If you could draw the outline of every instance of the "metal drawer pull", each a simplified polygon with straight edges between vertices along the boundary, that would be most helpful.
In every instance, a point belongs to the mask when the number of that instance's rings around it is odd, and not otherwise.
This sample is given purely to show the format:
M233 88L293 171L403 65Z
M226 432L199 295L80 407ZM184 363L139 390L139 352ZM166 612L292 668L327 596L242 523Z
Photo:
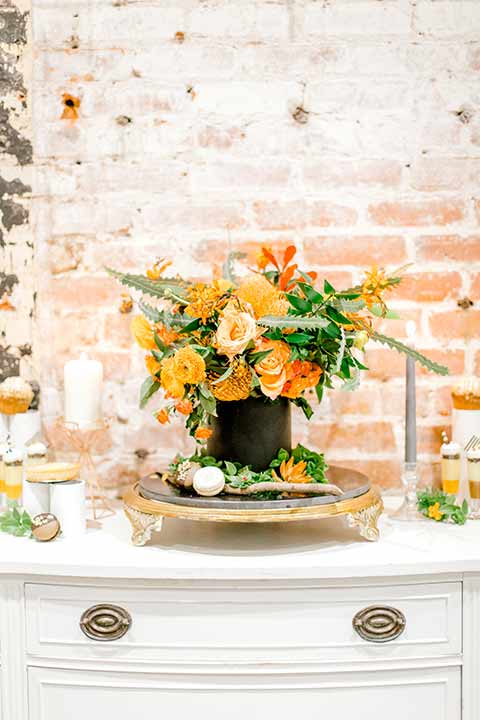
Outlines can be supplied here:
M377 606L373 605L363 609L354 616L352 624L354 629L361 638L370 642L380 643L392 641L397 638L404 632L406 625L406 619L404 615L400 610L386 606Z
M82 615L79 623L82 631L88 638L98 641L112 641L123 637L132 625L132 619L130 615L126 610L119 606L108 604L98 604L87 609Z

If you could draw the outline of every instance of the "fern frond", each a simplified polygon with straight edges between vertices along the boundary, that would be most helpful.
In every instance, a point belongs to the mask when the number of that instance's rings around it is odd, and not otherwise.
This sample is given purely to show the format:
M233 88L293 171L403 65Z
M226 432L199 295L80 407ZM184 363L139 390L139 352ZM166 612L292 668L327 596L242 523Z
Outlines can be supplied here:
M257 321L260 325L272 328L287 328L310 329L316 329L325 327L330 324L330 321L324 318L318 317L273 316L269 315L261 318Z
M429 370L441 375L449 375L449 370L447 367L434 362L413 348L406 345L395 339L376 332L371 333L371 340L378 342L407 355L411 357Z
M161 322L163 318L163 312L153 307L144 301L140 301L138 304L139 308L145 317L152 322L155 323Z
M179 327L183 327L192 322L192 318L178 313L174 314L165 310L159 310L155 308L143 301L140 301L138 306L147 319L154 323L163 323L168 329L172 326Z
M119 272L110 268L106 268L107 272L118 280L122 284L140 291L144 294L154 297L164 297L173 296L174 299L186 302L184 298L186 284L177 278L164 278L157 280L151 280L146 276Z

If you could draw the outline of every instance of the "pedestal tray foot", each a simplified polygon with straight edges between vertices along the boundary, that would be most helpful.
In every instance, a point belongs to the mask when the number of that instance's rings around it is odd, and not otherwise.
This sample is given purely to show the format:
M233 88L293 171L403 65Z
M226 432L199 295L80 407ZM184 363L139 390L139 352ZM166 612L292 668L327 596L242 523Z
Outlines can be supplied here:
M163 522L163 516L159 515L145 513L125 505L124 510L127 517L130 522L132 529L132 533L131 540L133 545L138 546L144 546L151 538L152 531L161 531Z
M348 523L350 527L357 527L361 536L365 538L366 540L374 542L379 540L378 520L379 520L384 508L383 502L379 496L378 500L369 506L353 513L349 513L347 516Z

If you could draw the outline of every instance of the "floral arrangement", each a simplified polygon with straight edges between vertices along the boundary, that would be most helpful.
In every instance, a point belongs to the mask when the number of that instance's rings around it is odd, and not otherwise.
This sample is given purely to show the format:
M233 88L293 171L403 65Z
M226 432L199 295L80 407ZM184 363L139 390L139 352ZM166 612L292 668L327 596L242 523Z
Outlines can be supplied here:
M362 352L368 341L378 342L411 356L431 371L447 375L448 370L395 339L379 333L373 328L377 317L399 317L387 307L385 298L401 281L401 270L388 276L383 269L373 267L358 286L338 291L326 279L319 283L316 272L302 272L295 261L296 248L289 245L279 258L270 248L263 247L256 259L256 266L239 278L236 273L238 262L243 259L239 253L230 255L223 269L223 275L206 284L163 275L171 263L160 260L142 276L109 270L121 283L140 292L142 296L138 303L141 313L132 319L132 332L135 340L147 353L145 359L148 376L142 385L140 403L142 407L159 391L164 401L154 412L159 423L168 423L174 415L182 415L191 434L199 443L210 437L209 419L216 415L216 401L240 401L251 397L264 398L266 402L274 402L281 397L300 407L308 418L313 414L309 396L314 393L320 403L325 386L329 388L339 381L347 390L354 390L359 383L361 370L366 369Z

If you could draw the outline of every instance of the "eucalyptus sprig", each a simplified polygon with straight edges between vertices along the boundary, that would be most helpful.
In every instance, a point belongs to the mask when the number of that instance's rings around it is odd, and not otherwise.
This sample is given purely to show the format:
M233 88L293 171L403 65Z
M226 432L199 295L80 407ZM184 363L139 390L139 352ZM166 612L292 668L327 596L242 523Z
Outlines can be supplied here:
M452 522L459 525L465 524L468 516L468 504L465 499L461 505L456 504L456 499L455 495L448 494L438 489L431 488L422 490L417 493L417 507L421 514L430 519L436 520L438 522Z
M0 515L0 531L16 536L21 537L32 537L32 519L26 510L19 507L17 503L12 503L3 514Z

